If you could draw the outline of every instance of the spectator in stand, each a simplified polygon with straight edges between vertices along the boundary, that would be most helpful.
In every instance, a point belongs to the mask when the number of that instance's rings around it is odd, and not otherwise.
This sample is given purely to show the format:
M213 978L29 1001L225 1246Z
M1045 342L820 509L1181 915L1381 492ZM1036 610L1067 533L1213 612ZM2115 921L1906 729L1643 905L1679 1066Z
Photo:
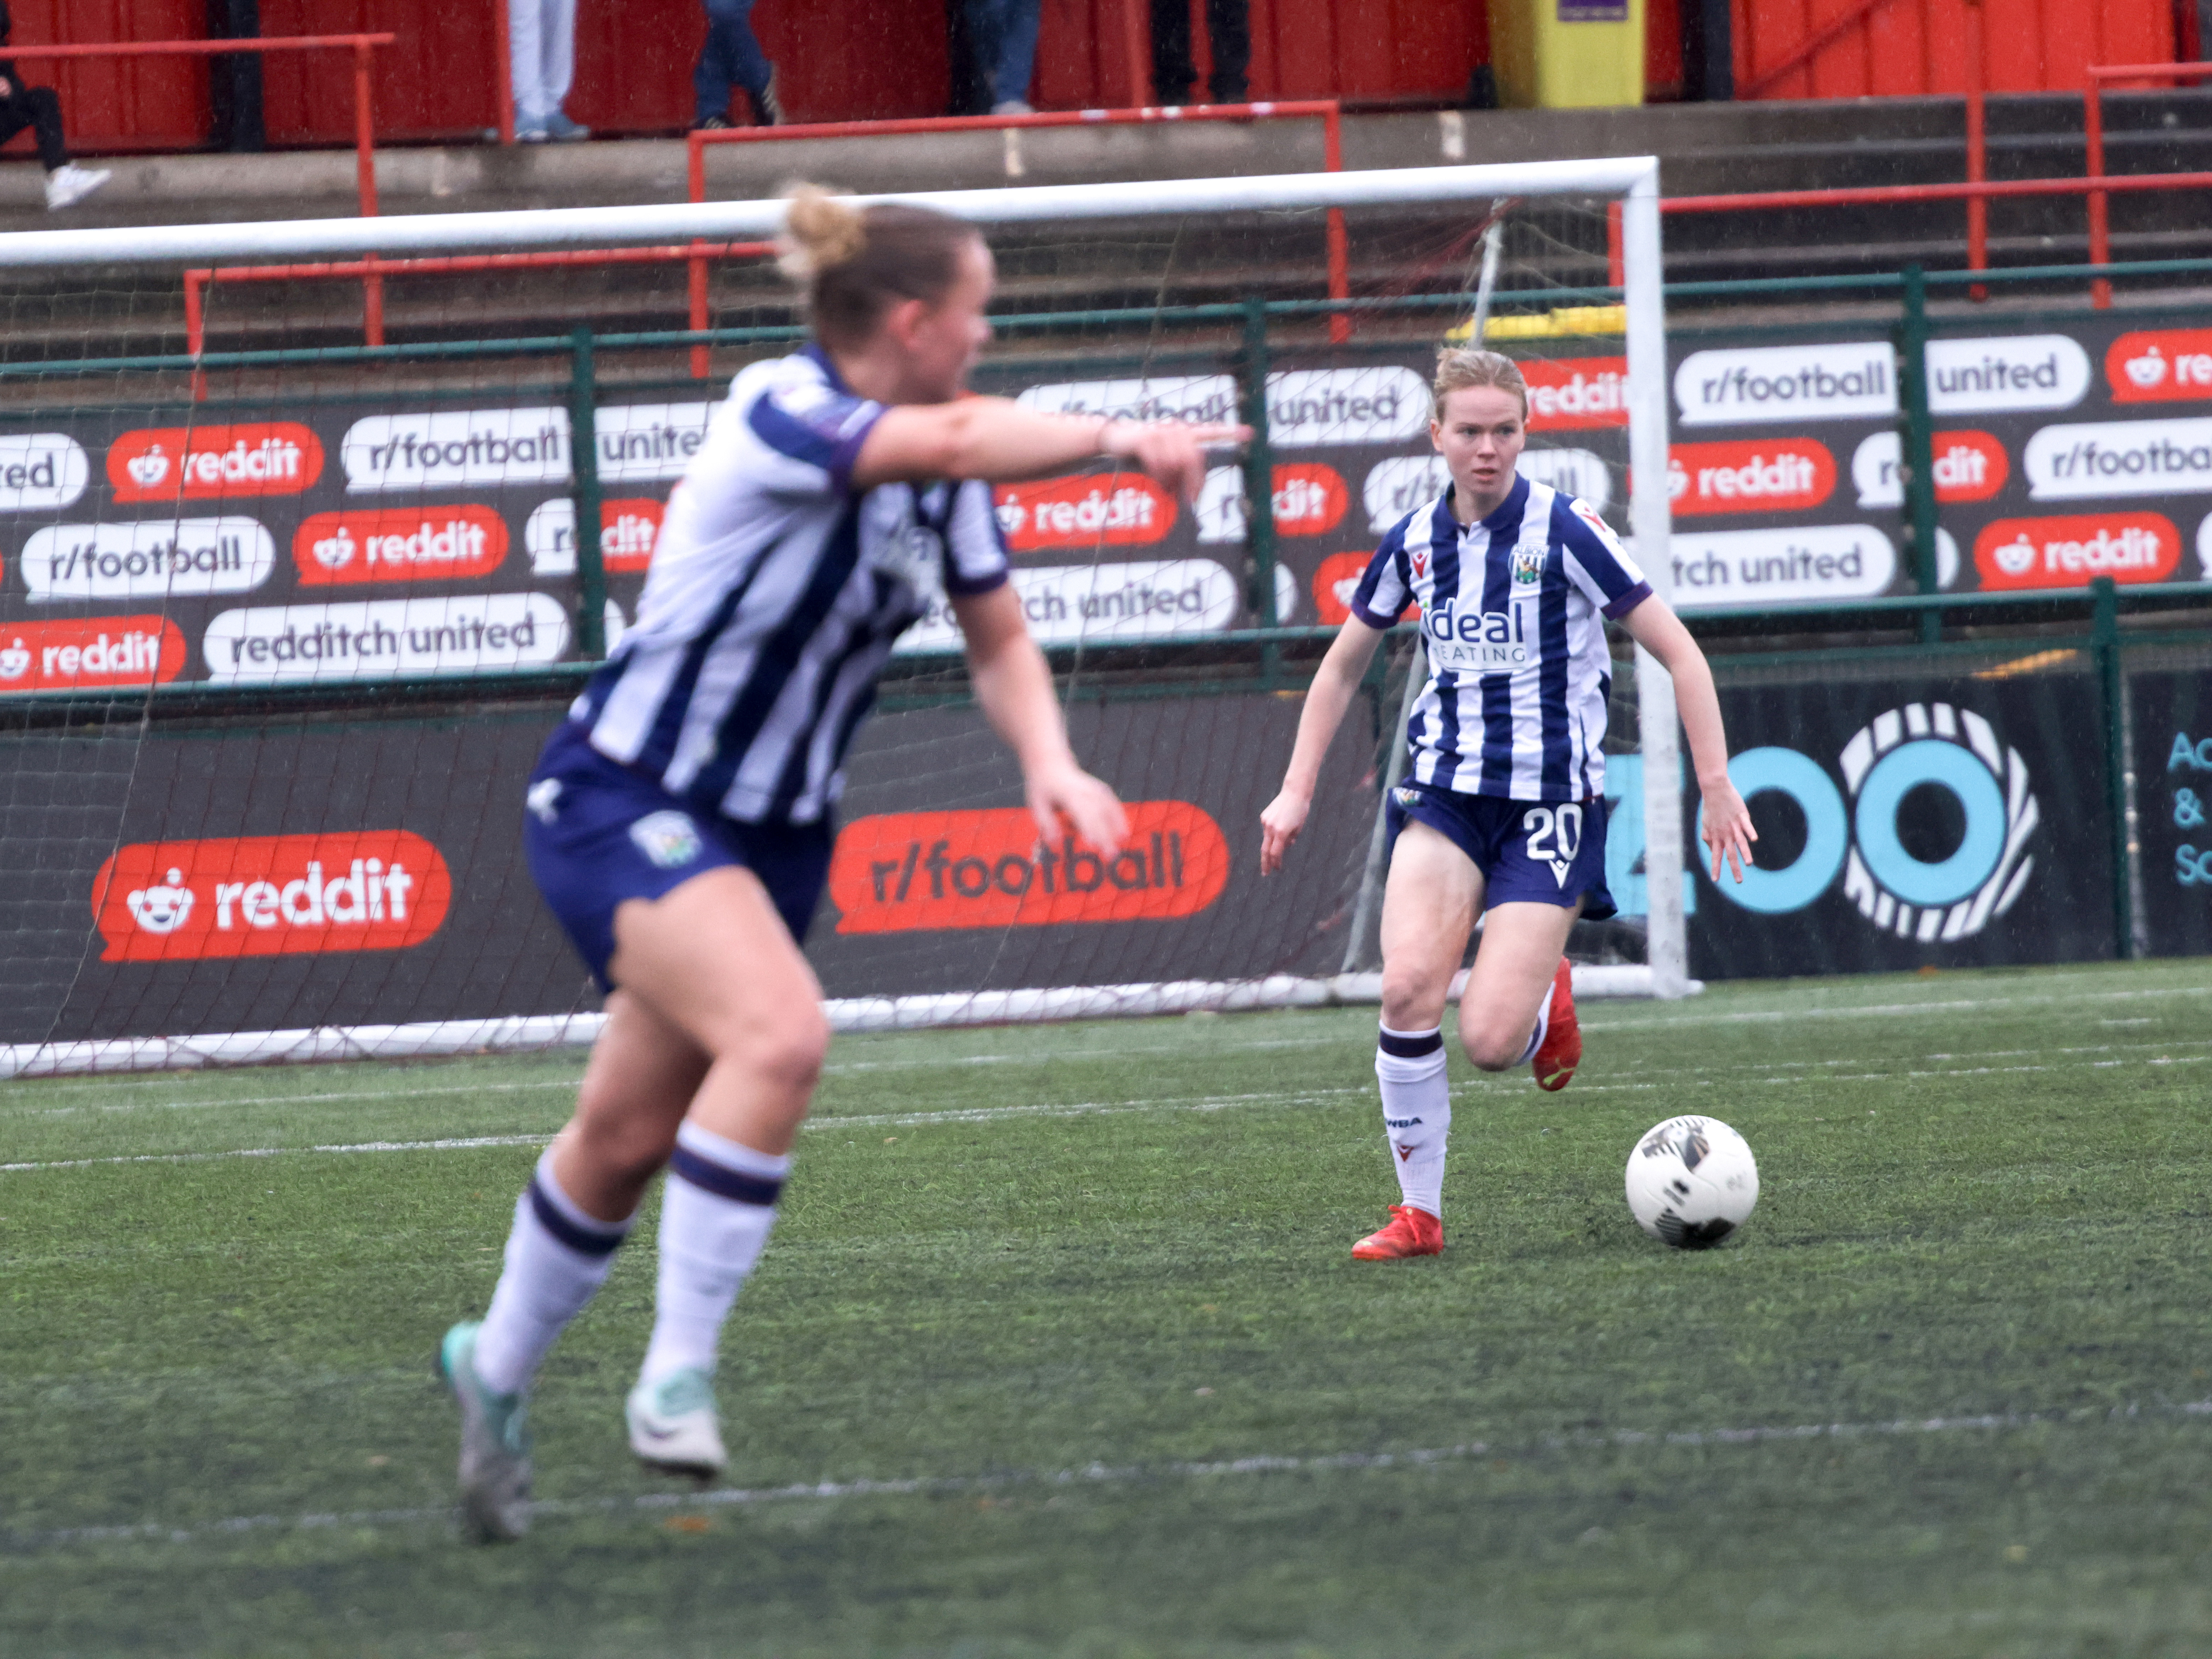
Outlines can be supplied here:
M517 139L522 143L568 142L589 138L591 130L570 118L562 106L574 78L575 0L507 0L511 76Z
M1161 106L1180 106L1188 101L1197 79L1192 49L1190 0L1151 0L1151 26L1155 94ZM1209 100L1217 104L1245 102L1248 98L1248 73L1250 54L1248 0L1205 0L1206 27L1212 56Z
M46 171L45 196L49 210L70 207L95 191L111 178L110 171L78 168L69 161L58 94L49 87L26 88L12 59L0 59L0 143L29 128L33 131L41 162ZM13 23L4 0L0 0L0 46L10 37Z
M730 128L729 108L734 87L743 87L750 99L755 125L773 125L783 123L774 66L767 58L749 21L755 0L703 0L708 28L695 71L695 131L714 131Z
M965 0L968 30L994 115L1024 114L1034 112L1028 98L1039 33L1042 0Z

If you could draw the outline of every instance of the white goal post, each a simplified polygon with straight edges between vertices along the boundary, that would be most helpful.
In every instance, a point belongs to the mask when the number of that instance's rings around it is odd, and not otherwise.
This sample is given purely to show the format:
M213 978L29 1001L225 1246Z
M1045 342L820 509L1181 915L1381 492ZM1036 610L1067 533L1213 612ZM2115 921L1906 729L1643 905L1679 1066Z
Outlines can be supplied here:
M1625 295L1630 542L1656 592L1671 597L1668 390L1656 157L1645 157L926 192L852 198L856 205L895 201L930 207L986 228L1193 216L1435 208L1462 203L1479 211L1510 198L1612 198L1619 201ZM225 262L252 263L763 240L780 230L786 209L781 199L179 226L52 230L0 234L0 271L60 267L163 269ZM1643 755L1649 969L1609 969L1592 975L1592 991L1677 998L1695 988L1687 977L1680 764L1673 685L1657 663L1638 650L1637 678ZM856 1006L841 1024L861 1027L1146 1012L1189 1006L1242 1006L1364 1000L1374 975L1344 975L1337 980L1285 980L1275 995L1261 994L1267 981L1210 998L1187 986L1118 987L973 998L964 1017L939 998L913 998L914 1010ZM428 1029L389 1026L233 1034L220 1058L318 1057L329 1053L435 1052L450 1047ZM0 1075L185 1063L213 1041L206 1039L23 1046L0 1051ZM449 1046L532 1046L588 1037L595 1018L476 1021Z

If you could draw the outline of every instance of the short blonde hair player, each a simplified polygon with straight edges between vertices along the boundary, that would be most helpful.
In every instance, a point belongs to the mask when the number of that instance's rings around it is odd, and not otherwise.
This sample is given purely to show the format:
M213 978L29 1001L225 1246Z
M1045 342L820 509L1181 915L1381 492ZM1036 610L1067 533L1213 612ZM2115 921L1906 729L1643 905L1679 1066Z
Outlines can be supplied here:
M1459 1030L1468 1060L1485 1072L1530 1063L1540 1087L1564 1088L1583 1055L1565 946L1575 920L1615 914L1605 885L1604 734L1612 671L1604 623L1615 621L1671 675L1704 800L1704 833L1717 880L1724 860L1741 876L1756 833L1728 774L1725 736L1711 671L1693 639L1588 504L1517 473L1528 423L1525 381L1511 359L1487 350L1449 348L1439 354L1430 436L1450 477L1446 489L1385 534L1308 693L1282 789L1261 814L1261 872L1279 870L1305 823L1323 756L1385 631L1418 605L1429 676L1407 724L1407 771L1385 805L1392 842L1382 918L1382 1004L1376 1063L1388 1141L1402 1195L1386 1226L1353 1245L1355 1258L1383 1261L1442 1252L1441 1195L1450 1109L1441 1016L1479 915L1484 930L1460 1003Z

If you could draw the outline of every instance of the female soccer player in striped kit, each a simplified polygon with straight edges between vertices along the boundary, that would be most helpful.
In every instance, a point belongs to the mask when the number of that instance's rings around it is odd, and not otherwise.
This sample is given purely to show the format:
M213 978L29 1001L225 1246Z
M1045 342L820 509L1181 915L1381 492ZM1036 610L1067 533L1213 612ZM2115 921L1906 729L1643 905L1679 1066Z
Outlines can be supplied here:
M1431 434L1451 479L1440 497L1402 519L1382 539L1309 693L1282 790L1262 813L1262 873L1277 870L1307 817L1322 757L1385 630L1418 603L1431 675L1408 723L1409 767L1385 807L1393 842L1382 913L1383 1002L1376 1062L1387 1135L1404 1198L1383 1228L1353 1246L1355 1258L1382 1261L1442 1252L1441 1189L1450 1110L1441 1022L1449 989L1479 915L1487 918L1461 1004L1460 1032L1469 1060L1486 1072L1531 1062L1540 1087L1564 1088L1582 1057L1564 948L1573 921L1616 914L1605 886L1604 738L1612 672L1603 623L1616 619L1672 676L1704 802L1704 830L1717 881L1724 856L1740 878L1756 834L1727 773L1727 749L1712 677L1699 647L1587 504L1516 474L1528 412L1525 383L1512 361L1487 350L1448 349L1439 355Z
M518 1201L502 1273L484 1319L448 1331L439 1363L462 1411L460 1479L466 1516L484 1537L516 1536L527 1522L526 1389L544 1353L600 1285L653 1176L666 1165L653 1334L625 1413L631 1446L649 1465L710 1475L726 1461L711 1382L721 1324L766 1242L830 1036L817 984L799 948L828 873L842 759L896 637L942 596L963 629L977 703L1019 759L1028 805L1048 837L1068 827L1104 852L1127 830L1116 796L1073 757L1044 658L1027 635L986 482L1038 476L1101 455L1123 459L1194 500L1210 447L1241 441L1243 429L1031 413L1005 399L962 397L963 380L986 339L994 263L981 237L957 219L906 205L852 206L803 186L788 209L786 269L805 286L814 343L739 374L667 508L635 623L549 742L526 794L526 848L538 887L607 994L607 1024L587 1066L576 1109Z

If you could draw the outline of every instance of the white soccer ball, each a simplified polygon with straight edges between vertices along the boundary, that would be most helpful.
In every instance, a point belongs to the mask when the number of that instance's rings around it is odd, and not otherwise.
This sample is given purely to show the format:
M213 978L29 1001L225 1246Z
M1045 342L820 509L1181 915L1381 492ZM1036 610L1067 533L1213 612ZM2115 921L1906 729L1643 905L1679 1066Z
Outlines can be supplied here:
M1737 1131L1716 1119L1694 1115L1673 1118L1657 1125L1641 1137L1628 1160L1626 1179L1627 1203L1643 1231L1670 1246L1680 1249L1709 1249L1728 1237L1750 1217L1758 1198L1759 1174L1752 1150Z

